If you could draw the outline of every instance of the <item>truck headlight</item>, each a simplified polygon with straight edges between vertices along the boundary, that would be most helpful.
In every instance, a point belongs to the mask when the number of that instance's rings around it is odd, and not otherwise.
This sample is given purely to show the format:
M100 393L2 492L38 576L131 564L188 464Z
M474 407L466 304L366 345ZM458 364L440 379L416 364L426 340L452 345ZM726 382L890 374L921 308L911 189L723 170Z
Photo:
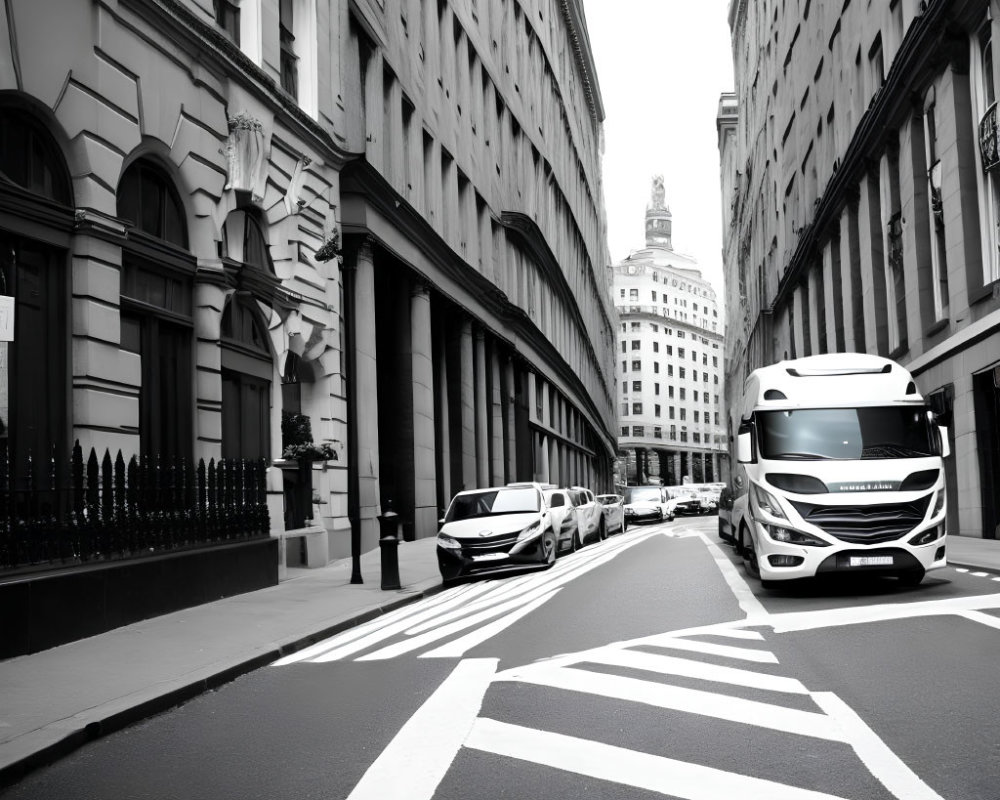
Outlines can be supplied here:
M931 515L932 518L936 517L944 509L946 502L946 496L944 488L937 490L934 506Z
M811 534L796 530L768 524L764 526L770 538L775 541L779 542L805 546L821 547L830 546L830 543Z
M787 518L776 498L768 492L756 484L751 484L751 492L757 507L769 515L776 518L786 520Z
M439 534L438 537L437 546L449 550L461 550L461 545L457 540L450 536L445 534Z
M921 546L936 541L944 532L944 524L939 524L918 534L909 540L910 546Z

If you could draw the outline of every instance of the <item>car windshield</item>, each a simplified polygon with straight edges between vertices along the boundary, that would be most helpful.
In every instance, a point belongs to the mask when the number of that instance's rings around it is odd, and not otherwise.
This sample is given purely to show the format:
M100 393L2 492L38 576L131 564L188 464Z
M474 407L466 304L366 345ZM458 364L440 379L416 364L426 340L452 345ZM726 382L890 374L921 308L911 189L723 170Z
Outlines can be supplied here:
M630 503L643 502L659 502L661 497L661 490L657 487L636 487L626 490L626 502Z
M617 503L621 500L620 496L614 495L598 495L596 498L597 501L603 505L612 505Z
M927 409L921 406L768 411L757 413L758 444L763 458L778 460L838 460L916 458L939 455L937 437Z
M462 494L455 497L448 510L445 520L451 522L480 517L517 513L539 512L539 492L533 488L505 488Z

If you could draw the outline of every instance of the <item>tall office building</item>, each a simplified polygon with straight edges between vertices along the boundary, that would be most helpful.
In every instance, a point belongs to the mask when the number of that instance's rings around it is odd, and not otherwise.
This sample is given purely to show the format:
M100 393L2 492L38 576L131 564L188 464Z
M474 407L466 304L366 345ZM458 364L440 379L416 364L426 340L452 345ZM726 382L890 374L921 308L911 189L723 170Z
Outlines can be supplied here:
M723 96L718 119L723 191L724 259L727 287L727 385L733 398L751 369L786 358L827 352L860 351L890 357L905 365L950 430L952 456L946 460L949 530L996 538L1000 524L1000 504L994 484L1000 465L1000 169L995 88L1000 80L991 42L1000 29L1000 4L992 0L892 0L882 3L827 3L732 0L729 11L736 82L736 94ZM729 431L736 431L738 408L730 405Z
M619 480L631 484L659 481L666 485L720 480L727 462L721 406L724 327L719 315L715 290L702 276L694 259L672 249L672 214L665 204L663 178L658 176L653 181L651 199L645 214L646 246L615 265L613 293L619 314L618 346Z

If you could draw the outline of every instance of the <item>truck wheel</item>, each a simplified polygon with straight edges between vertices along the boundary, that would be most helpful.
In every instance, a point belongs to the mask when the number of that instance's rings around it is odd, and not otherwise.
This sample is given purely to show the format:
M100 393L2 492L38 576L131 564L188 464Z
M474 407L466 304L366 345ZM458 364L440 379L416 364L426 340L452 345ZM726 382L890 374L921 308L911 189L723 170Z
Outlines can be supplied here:
M757 557L750 534L745 525L740 529L740 548L744 561L747 572L755 578L760 578L760 571Z

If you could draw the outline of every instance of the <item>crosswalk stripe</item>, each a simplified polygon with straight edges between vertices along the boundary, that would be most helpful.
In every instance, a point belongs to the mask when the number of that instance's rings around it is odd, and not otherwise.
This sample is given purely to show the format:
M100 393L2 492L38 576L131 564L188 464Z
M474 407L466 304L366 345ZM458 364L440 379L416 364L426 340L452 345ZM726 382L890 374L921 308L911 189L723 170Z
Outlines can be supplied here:
M497 659L470 659L459 663L447 678L406 723L366 772L346 800L431 800L481 709L482 701L496 667Z
M796 679L730 667L715 665L692 660L631 650L609 650L602 654L596 654L588 658L588 662L643 670L660 674L687 677L757 689L795 694L808 694L808 689Z
M525 671L517 681L526 683L622 700L750 725L836 742L843 741L843 735L825 714L735 697L676 686L569 667L551 670Z
M712 631L711 635L730 638L750 640L764 641L763 635L756 631L741 629L720 629L717 631Z
M652 706L787 732L832 741L843 741L842 735L825 714L807 711L720 694L602 673L598 673L571 667L549 670L527 670L516 680L520 682L634 702Z
M737 647L681 638L669 634L657 637L651 637L644 642L653 646L675 649L704 654L721 656L760 663L767 663L778 664L778 658L768 651Z
M739 798L743 800L844 800L837 796L650 754L556 733L540 731L479 717L464 743L465 747L555 768L605 781L638 788L685 800L718 800L722 798Z

